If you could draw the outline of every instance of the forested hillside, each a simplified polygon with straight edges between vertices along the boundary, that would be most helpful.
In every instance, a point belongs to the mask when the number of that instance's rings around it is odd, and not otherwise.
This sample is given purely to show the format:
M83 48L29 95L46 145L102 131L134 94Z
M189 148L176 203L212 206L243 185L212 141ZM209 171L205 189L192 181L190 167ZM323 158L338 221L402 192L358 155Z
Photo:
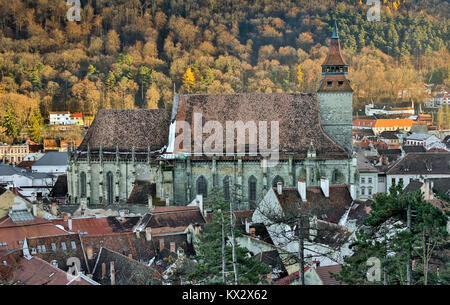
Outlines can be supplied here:
M345 57L350 65L350 77L354 89L356 106L373 99L376 102L382 99L398 100L398 90L408 90L414 100L422 101L424 83L449 84L449 3L444 0L382 0L381 22L369 22L366 17L369 6L358 0L287 0L283 1L267 0L91 0L81 1L81 22L69 22L66 17L68 7L65 0L0 0L0 116L14 116L18 126L36 124L52 110L65 110L95 113L99 108L170 107L174 90L179 93L288 92L316 92L321 75L320 66L326 56L333 20L337 20Z

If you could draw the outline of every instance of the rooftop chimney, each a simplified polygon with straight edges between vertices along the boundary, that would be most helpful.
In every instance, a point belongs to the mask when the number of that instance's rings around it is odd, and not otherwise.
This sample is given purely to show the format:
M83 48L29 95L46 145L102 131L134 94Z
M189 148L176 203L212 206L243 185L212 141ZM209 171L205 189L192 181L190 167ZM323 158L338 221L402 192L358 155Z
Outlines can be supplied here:
M145 227L145 233L146 241L151 241L152 237L151 232L151 227L147 227L146 229Z
M282 182L277 182L277 192L280 196L282 193Z
M72 230L72 218L70 217L68 217L68 229L71 230Z
M114 261L110 262L110 273L111 281L111 285L115 285L115 275L114 262L112 262Z
M170 252L176 253L176 243L174 242L170 242Z
M51 209L52 215L57 216L57 204L58 203L54 202L53 201Z
M37 214L37 204L35 203L34 202L32 206L33 216L35 216L36 218Z
M69 214L65 213L64 212L63 217L64 222L67 222L68 220L68 215Z
M351 183L353 184L350 184L350 194L352 198L352 200L355 200L356 198L356 191L355 184Z
M250 232L250 223L249 223L247 218L245 218L245 230L247 234Z
M133 257L131 253L129 255L128 253L128 258L133 259Z
M303 202L305 202L307 201L306 196L306 183L303 179L299 179L298 184L298 192Z
M328 178L322 177L321 176L320 182L320 186L323 193L326 198L329 198L329 182Z
M169 197L166 197L165 202L166 202L166 206L169 206L170 205L170 201Z
M58 268L58 264L57 260L52 260L51 263L55 268Z
M251 236L255 236L256 228L252 227L250 229L250 234Z
M104 263L102 263L102 277L103 279L106 275L106 264Z
M161 238L159 241L159 248L161 252L164 248L165 247L164 238Z
M153 207L152 196L150 195L148 195L148 207L150 210L154 208Z

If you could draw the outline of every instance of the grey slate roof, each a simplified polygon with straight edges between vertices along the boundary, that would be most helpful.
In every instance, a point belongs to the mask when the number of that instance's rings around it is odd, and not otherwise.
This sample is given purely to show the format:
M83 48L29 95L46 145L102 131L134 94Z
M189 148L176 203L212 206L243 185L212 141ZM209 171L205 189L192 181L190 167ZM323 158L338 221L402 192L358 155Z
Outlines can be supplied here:
M0 163L0 176L7 176L18 175L25 176L32 179L40 179L49 178L52 176L50 176L46 173L40 173L32 172L28 170L10 165L7 165L2 163L1 165Z
M32 165L33 167L38 166L62 166L67 165L67 153L65 152L47 152L46 154Z
M450 175L450 153L408 153L404 158L400 160L390 168L386 173L390 175L397 174L446 174Z

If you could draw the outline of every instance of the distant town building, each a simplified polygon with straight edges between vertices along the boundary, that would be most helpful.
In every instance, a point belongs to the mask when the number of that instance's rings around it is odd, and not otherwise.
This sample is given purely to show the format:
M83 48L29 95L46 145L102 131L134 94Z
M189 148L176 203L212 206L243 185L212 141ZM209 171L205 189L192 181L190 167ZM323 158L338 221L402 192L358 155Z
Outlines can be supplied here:
M50 125L71 125L72 123L70 112L66 111L68 112L49 112L49 121Z
M415 113L414 108L414 102L405 102L407 103L389 104L376 104L372 103L365 106L365 113L367 116L380 115L396 115L409 114L413 115Z
M5 143L4 144L0 144L0 157L3 163L18 163L22 161L29 153L29 147L28 143L24 144L9 145Z
M405 143L406 145L415 146L422 146L427 150L431 149L432 147L441 142L440 139L433 135L427 134L419 134L413 133L415 134L412 134L406 138L405 139Z
M83 121L83 117L82 113L74 113L70 115L72 123L72 124L76 125L81 126L85 123Z
M32 168L32 172L42 173L46 173L50 174L57 175L63 174L67 172L67 153L63 152L48 152L42 157L40 159L33 163Z
M375 135L378 135L384 131L390 131L401 130L410 131L412 126L413 126L414 121L410 119L381 119L377 120L375 125L373 128Z

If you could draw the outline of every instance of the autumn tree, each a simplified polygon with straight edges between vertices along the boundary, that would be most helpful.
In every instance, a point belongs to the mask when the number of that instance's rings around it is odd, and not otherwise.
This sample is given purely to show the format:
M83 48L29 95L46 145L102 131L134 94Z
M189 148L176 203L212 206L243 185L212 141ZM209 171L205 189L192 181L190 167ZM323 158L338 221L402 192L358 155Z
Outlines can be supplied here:
M195 84L195 77L192 71L190 65L183 76L183 84L186 91L186 92L191 93L191 89Z

